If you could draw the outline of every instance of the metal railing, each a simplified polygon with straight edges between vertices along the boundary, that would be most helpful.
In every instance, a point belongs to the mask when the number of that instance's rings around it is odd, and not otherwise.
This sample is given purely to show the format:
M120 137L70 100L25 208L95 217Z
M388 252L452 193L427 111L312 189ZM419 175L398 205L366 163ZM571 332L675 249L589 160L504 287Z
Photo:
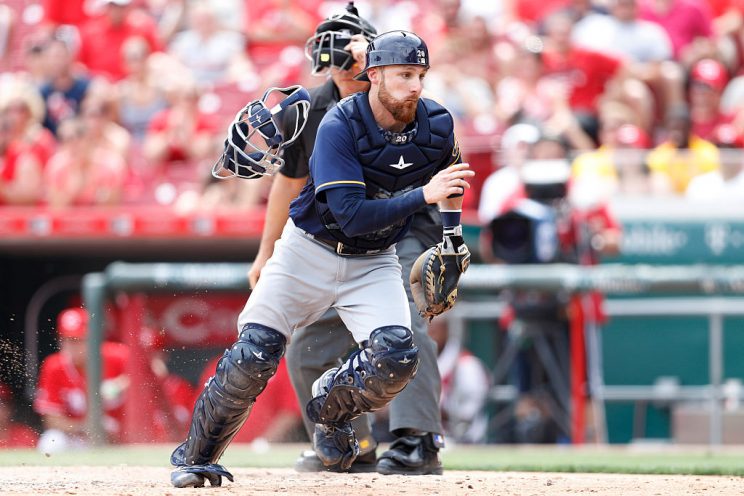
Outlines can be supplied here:
M695 386L673 385L606 385L602 382L592 385L592 393L598 402L630 402L643 401L652 402L707 401L710 409L709 427L710 431L709 444L715 446L722 444L723 416L721 405L724 398L723 387L723 317L744 316L744 297L703 296L699 297L650 297L605 301L605 313L611 317L653 317L708 316L708 384ZM498 319L504 307L502 303L461 301L447 314L452 339L460 341L468 321ZM516 400L517 392L514 387L494 385L489 398L493 401L502 402Z
M597 290L609 295L647 295L643 298L608 301L606 310L611 317L709 315L709 384L705 386L680 386L671 392L644 386L615 386L593 385L595 398L603 401L665 400L701 399L709 401L711 409L710 428L710 445L721 444L722 422L723 316L744 315L744 298L723 297L723 295L744 293L744 266L705 266L600 265L592 267L556 264L548 265L496 266L473 265L460 281L461 301L447 314L450 324L451 339L460 339L469 320L498 318L503 307L496 299L487 301L469 301L471 292L478 290L495 293L506 288L527 288L579 292ZM250 264L133 264L117 262L110 265L105 272L88 274L83 279L83 300L90 314L88 384L89 426L95 442L103 442L101 398L98 393L101 377L100 348L103 336L103 306L108 294L119 291L163 291L204 290L230 292L248 290L246 275ZM649 297L655 293L697 294L701 297Z

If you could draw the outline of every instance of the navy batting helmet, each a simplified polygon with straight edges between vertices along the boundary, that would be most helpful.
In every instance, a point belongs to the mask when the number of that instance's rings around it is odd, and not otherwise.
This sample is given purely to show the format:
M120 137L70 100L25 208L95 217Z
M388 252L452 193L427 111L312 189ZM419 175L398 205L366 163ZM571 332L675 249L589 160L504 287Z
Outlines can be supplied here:
M365 69L354 78L361 81L369 81L366 73L370 68L391 65L418 65L429 69L429 58L428 49L424 41L417 35L411 32L403 31L391 31L378 36L371 41L367 49Z
M320 23L317 27L314 35L307 39L305 46L305 56L312 62L312 74L316 75L331 67L336 67L347 71L353 64L352 54L343 48L350 43L352 35L361 34L370 42L377 34L376 29L367 21L361 18L353 2L349 2L344 13L331 16Z

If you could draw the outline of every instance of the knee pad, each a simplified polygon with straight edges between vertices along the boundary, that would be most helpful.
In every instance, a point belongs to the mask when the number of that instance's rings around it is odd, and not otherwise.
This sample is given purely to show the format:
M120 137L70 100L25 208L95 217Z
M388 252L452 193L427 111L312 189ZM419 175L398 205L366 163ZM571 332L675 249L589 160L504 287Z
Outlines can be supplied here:
M367 347L370 361L376 374L369 377L369 386L379 381L381 390L385 390L389 394L396 394L403 389L416 373L418 365L418 349L414 344L412 331L402 326L386 326L375 330L371 333Z
M280 360L284 353L286 344L286 339L284 335L273 329L259 324L248 323L243 328L238 339L231 348L227 349L218 363L213 381L217 382L228 396L235 401L253 401L264 390L269 379L276 373Z
M364 413L377 410L384 406L410 382L416 372L418 364L418 349L413 343L413 334L409 329L401 326L386 326L374 330L362 349L352 354L345 364L341 366L329 382L324 387L324 391L309 402L306 409L309 417L314 423L333 424L347 422Z

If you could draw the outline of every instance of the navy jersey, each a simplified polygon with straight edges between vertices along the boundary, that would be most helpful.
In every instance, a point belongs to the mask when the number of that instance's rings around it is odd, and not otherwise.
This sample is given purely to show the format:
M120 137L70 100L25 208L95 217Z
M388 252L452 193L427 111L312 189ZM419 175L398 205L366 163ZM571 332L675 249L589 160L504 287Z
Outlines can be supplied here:
M346 236L337 223L325 200L325 192L335 188L354 188L364 192L368 200L383 200L403 195L423 186L438 171L460 161L460 153L454 135L452 117L443 107L429 99L420 98L413 127L404 133L394 134L380 129L372 114L367 93L360 93L344 99L324 117L320 125L310 164L310 180L290 208L290 215L297 226L314 235L330 240L337 240L356 248L377 249L386 247L401 239L409 227L411 216L400 219L376 231L354 236Z
M64 120L78 115L80 112L80 106L88 90L90 83L90 79L77 77L73 81L69 88L62 90L58 90L50 83L46 83L42 85L39 91L44 100L46 112L44 118L43 125L53 133L56 134L58 125Z

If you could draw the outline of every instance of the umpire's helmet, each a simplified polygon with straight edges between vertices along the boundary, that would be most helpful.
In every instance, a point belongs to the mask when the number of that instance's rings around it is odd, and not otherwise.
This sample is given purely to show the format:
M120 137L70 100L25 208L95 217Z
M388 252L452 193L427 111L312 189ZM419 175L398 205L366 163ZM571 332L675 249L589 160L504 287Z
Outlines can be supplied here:
M361 18L353 2L349 2L344 13L331 16L320 23L317 27L314 35L307 40L305 46L305 56L312 62L312 74L317 75L334 66L345 71L352 67L354 61L350 52L343 49L350 43L352 35L361 34L370 42L377 34L376 29L367 21Z
M391 31L378 36L371 41L367 49L365 69L354 78L361 81L369 81L366 73L369 68L392 65L418 65L429 69L429 58L428 49L424 41L416 34L406 31Z

